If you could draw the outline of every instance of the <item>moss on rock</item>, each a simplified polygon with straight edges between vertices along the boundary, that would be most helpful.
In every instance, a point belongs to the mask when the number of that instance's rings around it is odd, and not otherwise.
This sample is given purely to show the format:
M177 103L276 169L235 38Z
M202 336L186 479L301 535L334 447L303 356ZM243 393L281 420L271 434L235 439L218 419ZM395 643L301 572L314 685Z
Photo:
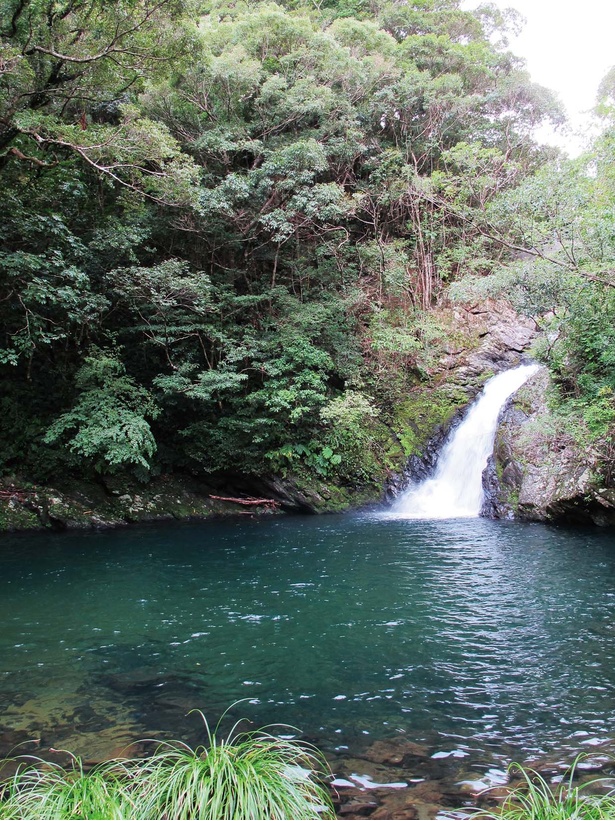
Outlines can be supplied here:
M395 408L391 423L391 430L394 435L395 444L388 453L389 458L396 461L420 454L437 429L449 425L458 410L468 404L468 394L458 386L444 386L435 388L421 387L412 392L405 401Z
M0 498L0 531L6 532L32 530L41 528L41 522L35 511L30 510L20 503L11 498Z

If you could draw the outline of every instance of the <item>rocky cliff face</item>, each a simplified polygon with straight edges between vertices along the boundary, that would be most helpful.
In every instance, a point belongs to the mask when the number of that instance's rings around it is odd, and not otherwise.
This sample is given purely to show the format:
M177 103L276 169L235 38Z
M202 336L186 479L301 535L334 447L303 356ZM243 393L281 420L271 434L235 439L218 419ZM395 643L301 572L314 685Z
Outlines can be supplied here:
M409 398L409 411L407 423L414 427L420 419L422 408L429 409L423 424L426 433L415 443L418 447L410 454L403 471L392 475L387 483L387 498L394 498L410 484L426 479L433 473L441 448L451 432L463 418L469 405L478 395L489 378L497 373L517 366L529 358L529 349L537 334L535 323L519 315L506 303L493 300L487 300L471 305L455 306L443 312L442 321L451 327L450 340L443 355L432 370L430 383L417 388ZM441 397L449 397L451 402L442 401ZM443 413L437 413L439 404Z
M437 367L438 374L453 383L467 388L472 399L489 376L517 365L527 357L530 346L537 335L537 330L534 322L517 314L507 303L488 300L474 305L456 306L452 312L451 324L457 329L456 337L459 341L457 347L452 341Z
M494 454L484 474L486 493L484 514L496 518L518 518L531 521L545 521L601 525L615 525L615 488L604 485L600 471L600 454L595 448L580 445L548 408L546 401L551 379L545 368L534 376L515 396L505 410L496 437Z

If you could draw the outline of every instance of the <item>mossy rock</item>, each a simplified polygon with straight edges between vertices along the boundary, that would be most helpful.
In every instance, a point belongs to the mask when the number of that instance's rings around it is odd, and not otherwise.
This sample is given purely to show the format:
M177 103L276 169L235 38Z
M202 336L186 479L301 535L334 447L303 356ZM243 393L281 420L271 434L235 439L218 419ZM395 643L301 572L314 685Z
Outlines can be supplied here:
M409 395L407 399L396 407L390 425L396 439L395 445L388 451L388 457L397 461L421 454L429 440L439 428L448 426L457 412L468 404L468 394L459 387L442 386L434 389L418 388Z
M0 532L5 532L40 529L42 525L37 513L10 499L6 500L2 499L0 502Z

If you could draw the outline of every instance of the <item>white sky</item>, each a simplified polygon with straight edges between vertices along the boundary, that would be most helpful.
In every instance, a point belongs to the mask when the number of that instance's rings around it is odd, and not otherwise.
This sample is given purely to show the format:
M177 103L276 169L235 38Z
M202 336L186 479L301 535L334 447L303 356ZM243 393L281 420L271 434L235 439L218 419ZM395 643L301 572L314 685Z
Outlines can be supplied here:
M526 18L527 23L519 36L510 40L509 50L527 60L527 67L534 81L555 91L566 107L573 128L579 134L566 136L543 132L539 135L541 140L558 145L573 155L580 153L591 128L591 117L587 111L594 105L598 86L608 69L615 64L615 0L509 0L492 0L501 8L514 7ZM462 0L462 8L471 9L479 5L479 0Z

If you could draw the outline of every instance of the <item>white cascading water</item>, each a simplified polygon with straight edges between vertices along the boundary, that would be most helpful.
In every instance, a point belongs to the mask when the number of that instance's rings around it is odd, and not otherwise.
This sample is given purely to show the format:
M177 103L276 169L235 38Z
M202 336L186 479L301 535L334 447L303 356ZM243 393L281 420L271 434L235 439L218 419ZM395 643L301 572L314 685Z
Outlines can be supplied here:
M448 439L439 456L433 477L411 487L402 494L391 508L389 515L398 518L431 519L479 517L483 501L482 473L493 450L499 414L507 399L514 393L539 369L540 365L532 364L517 367L499 374L488 381L481 395L471 407L466 417Z

